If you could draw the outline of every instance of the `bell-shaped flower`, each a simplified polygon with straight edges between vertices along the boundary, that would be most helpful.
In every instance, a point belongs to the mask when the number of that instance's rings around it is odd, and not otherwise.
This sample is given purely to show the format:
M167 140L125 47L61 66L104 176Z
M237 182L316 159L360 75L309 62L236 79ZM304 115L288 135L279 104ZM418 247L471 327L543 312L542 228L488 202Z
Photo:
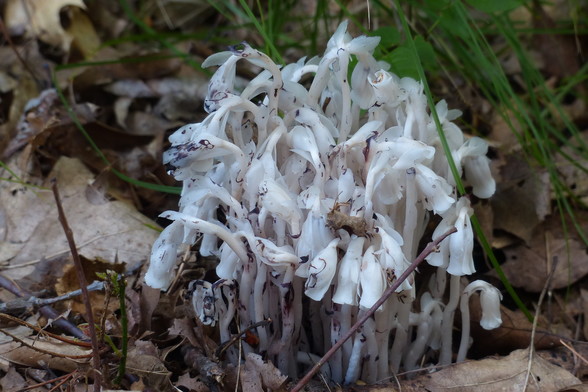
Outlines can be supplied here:
M274 216L279 218L290 224L291 228L291 234L296 236L300 234L300 229L302 218L302 214L297 205L296 197L283 186L273 179L266 179L259 185L259 196L260 206L268 211Z
M289 265L297 265L300 260L294 253L294 250L291 245L278 246L273 242L267 239L256 237L254 244L250 244L253 249L255 254L259 256L262 262L275 268L283 268Z
M380 299L386 287L386 276L379 262L376 259L374 246L369 246L362 259L362 263L360 273L360 299L359 306L363 309L369 309Z
M307 216L305 221L302 226L301 234L297 240L295 245L296 255L301 259L301 263L296 271L296 275L304 278L308 278L310 273L310 261L314 259L319 252L327 247L334 239L333 233L327 225L325 216L310 211Z
M486 282L481 280L477 280L470 283L464 290L461 296L461 301L460 308L462 315L462 335L459 349L457 357L457 362L464 361L469 347L470 333L469 298L475 292L480 291L480 302L482 313L480 324L484 329L489 330L498 328L502 322L500 308L500 303L502 296L500 292L497 288Z
M145 283L149 286L157 289L166 290L174 279L174 275L173 271L175 267L177 258L177 251L183 239L184 229L180 222L174 221L162 231L160 235L153 245L152 250L149 267L145 276Z
M410 265L403 252L401 247L403 243L403 239L399 233L392 229L387 229L382 226L376 226L376 232L381 241L381 249L376 253L382 267L389 275L390 279L399 277ZM405 279L396 291L396 292L400 292L404 290L408 290L412 288L411 279Z
M454 211L451 218L455 218L454 225L458 231L448 238L449 246L449 264L447 270L448 274L460 276L473 274L475 270L472 253L474 243L472 226L469 218L473 213L468 197L461 197L456 204Z
M466 179L473 188L473 194L481 198L490 198L494 193L496 188L496 184L490 171L490 161L486 156L488 149L488 144L483 139L476 137L472 137L465 142L459 149L456 154L464 169Z
M219 69L215 73L209 82L208 93L205 99L204 108L207 113L212 113L219 109L225 99L232 95L234 90L234 84L236 72L236 64L240 57L232 56L230 52L224 52L212 55L203 62L202 66L205 67L220 65Z
M309 275L305 284L305 294L310 298L316 301L320 301L330 286L337 270L338 258L337 245L341 239L335 238L321 251L314 257L310 263L309 270Z
M452 197L453 189L444 178L438 175L432 170L426 166L418 163L415 167L416 169L416 183L421 195L421 200L427 209L440 214L446 211L455 203L455 199Z
M464 290L464 295L470 296L476 291L480 291L480 301L482 312L482 317L480 321L480 325L487 330L498 328L502 324L500 308L500 302L502 299L502 295L497 288L487 282L481 280L477 280L470 283Z
M357 299L358 293L359 277L362 261L363 248L366 238L362 237L353 236L348 245L344 255L340 263L337 277L336 290L332 298L333 302L340 304L354 305L355 307L358 303Z

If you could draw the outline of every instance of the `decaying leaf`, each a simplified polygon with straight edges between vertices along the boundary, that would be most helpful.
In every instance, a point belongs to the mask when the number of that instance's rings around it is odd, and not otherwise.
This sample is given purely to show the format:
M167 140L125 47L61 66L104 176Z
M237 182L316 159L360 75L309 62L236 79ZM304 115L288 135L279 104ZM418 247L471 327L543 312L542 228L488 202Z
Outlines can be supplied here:
M46 336L40 337L34 336L30 336L30 330L22 327L6 328L2 330L16 337L22 341L18 341L0 331L0 357L10 362L24 366L37 367L46 366L51 369L54 369L66 372L71 372L89 363L91 354L91 350L57 340Z
M527 245L512 246L504 249L507 260L502 267L511 284L516 287L521 287L531 292L541 292L549 275L553 272L550 288L555 289L567 287L588 274L588 258L587 247L572 228L564 230L559 216L551 216L533 232L533 236ZM580 222L587 222L588 214L583 211L576 211L576 219ZM588 228L584 223L584 233Z
M427 391L435 392L448 391L459 392L474 391L479 392L503 390L508 391L524 391L524 387L528 360L528 350L516 350L507 357L497 358L490 358L478 361L470 361L448 367L421 379ZM534 356L532 360L531 371L526 391L557 391L563 388L580 383L578 379L564 369L552 364L538 356Z
M81 255L89 259L101 259L112 263L116 260L126 264L128 270L135 269L147 260L151 246L156 237L157 232L150 228L155 224L124 202L113 201L100 205L90 204L85 195L86 188L93 179L93 175L77 160L63 157L55 165L53 170L48 177L56 179L62 196L62 202L78 248ZM69 248L61 226L58 222L55 202L50 191L40 190L5 181L0 183L0 209L4 209L6 216L5 236L0 241L0 263L4 264L4 274L22 284L26 282L32 283L46 281L47 277L43 273L44 269L55 279L57 269L49 267L43 260L69 255Z
M60 21L60 12L63 7L70 6L85 8L83 0L45 0L41 1L33 0L8 0L6 4L4 19L9 30L16 35L25 34L30 37L36 37L51 45L60 47L67 53L73 39L63 28Z

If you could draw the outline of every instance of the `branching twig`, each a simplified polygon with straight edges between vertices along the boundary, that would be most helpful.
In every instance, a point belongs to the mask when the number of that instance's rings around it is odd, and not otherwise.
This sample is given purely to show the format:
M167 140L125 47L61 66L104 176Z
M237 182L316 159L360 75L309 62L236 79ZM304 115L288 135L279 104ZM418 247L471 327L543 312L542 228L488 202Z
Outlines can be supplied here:
M308 372L294 387L290 392L296 392L300 391L345 342L354 335L357 330L374 314L379 307L385 303L387 299L391 296L402 283L406 279L413 273L421 262L436 249L440 242L453 233L457 231L455 226L436 239L429 243L419 255L404 272L400 277L398 277L392 285L386 289L378 301L367 311L358 320L349 330L346 334L339 339Z
M38 298L34 296L26 298L21 298L4 303L0 303L0 313L13 314L19 314L27 311L32 313L41 307L51 305L58 302L68 300L81 294L83 290L79 289L53 298ZM95 281L87 287L87 291L93 291L102 290L104 286L104 283L99 281Z
M75 341L69 338L49 332L40 327L27 322L10 315L6 314L0 313L0 318L25 326L33 330L42 335L48 336L57 340L73 345L83 347L91 347L91 343L83 341Z
M59 316L61 314L51 307L49 306L43 306L38 310L45 318L53 320L52 325L62 330L72 336L83 341L88 341L88 336L84 334L84 332L68 320ZM15 282L0 274L0 286L15 295L22 297L30 297L31 293L17 285Z
M82 292L82 297L86 310L86 319L90 327L89 329L92 345L94 372L94 391L99 392L101 389L101 375L100 370L101 366L99 345L97 337L94 319L90 299L89 293L87 289L88 284L85 277L83 267L75 243L72 231L68 224L60 199L56 181L53 179L52 188L58 210L59 220L63 228L71 251L74 264L77 275Z

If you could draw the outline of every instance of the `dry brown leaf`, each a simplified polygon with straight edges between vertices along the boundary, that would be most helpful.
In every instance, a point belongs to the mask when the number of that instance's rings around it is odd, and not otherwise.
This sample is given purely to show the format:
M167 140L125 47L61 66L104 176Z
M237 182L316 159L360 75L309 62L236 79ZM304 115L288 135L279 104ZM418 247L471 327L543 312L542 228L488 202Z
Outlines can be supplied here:
M51 369L67 372L71 372L89 363L90 358L76 358L78 359L66 358L47 354L47 352L56 353L65 356L86 356L91 355L91 350L45 337L37 337L21 336L16 335L24 342L35 347L36 349L31 348L13 340L4 340L0 345L0 357L10 362L24 366L37 367L45 366ZM11 333L7 328L6 331Z
M520 310L512 311L503 306L501 308L501 316L503 321L500 327L492 330L484 330L477 321L481 319L481 310L477 301L473 301L470 311L472 320L477 320L471 323L471 335L473 339L473 344L469 352L478 356L483 355L502 354L506 354L516 349L522 349L530 346L532 328L532 324ZM560 345L559 341L560 337L546 331L541 326L536 329L534 341L536 349L548 349Z
M123 202L113 201L100 205L92 205L85 196L86 187L93 181L94 176L78 160L63 157L57 162L48 178L56 178L60 191L63 206L80 254L89 259L101 259L112 263L116 261L126 263L128 270L133 270L148 260L151 247L157 236L158 232L150 228L155 224L139 213L131 206ZM3 180L0 184L0 207L6 214L5 236L0 241L0 261L4 266L4 274L22 284L28 281L30 283L47 282L47 276L51 279L57 278L55 269L50 269L50 263L41 262L42 258L50 259L61 255L68 256L70 251L62 227L58 222L54 198L50 191L37 190ZM49 269L46 276L42 274L43 269Z
M247 356L245 365L246 369L250 369L258 373L261 377L263 385L266 389L277 390L282 389L285 384L288 377L284 375L275 367L273 363L264 361L260 355L253 353L249 353Z
M0 378L0 387L2 391L8 391L21 390L28 386L24 378L17 372L13 366L11 366L3 377Z
M546 172L541 173L530 167L526 161L517 154L512 154L505 158L506 162L500 169L501 178L498 184L498 190L491 200L494 214L494 228L503 230L508 233L513 234L528 243L531 239L534 230L550 211L550 192L549 177Z
M531 241L526 245L511 246L504 249L507 261L501 266L511 284L516 287L521 287L531 292L541 292L549 275L553 272L550 288L555 289L563 288L574 283L588 274L588 260L587 247L572 228L568 228L566 232L562 227L560 216L550 216L533 234ZM588 213L578 210L576 214L576 219L583 227L584 233L588 228ZM553 270L554 263L557 263L554 272Z
M162 362L157 349L152 342L138 340L128 352L127 363L127 372L139 376L145 384L153 390L162 391L172 391L173 389L169 378L171 374Z
M181 386L192 392L209 392L210 390L207 385L197 377L191 377L188 372L179 377L177 382L174 385L178 387Z
M86 281L90 283L99 279L96 273L105 273L110 270L120 273L124 273L124 265L117 263L107 262L100 260L89 260L84 257L80 257ZM73 263L67 265L63 274L57 283L55 287L57 295L62 295L80 288L79 282L76 269ZM97 318L103 315L106 311L106 293L103 291L94 291L89 293L93 313ZM86 311L85 305L81 296L79 296L64 302L68 308L77 313L84 315ZM118 298L111 298L107 308L109 313L116 311L119 307L119 303Z
M29 37L35 37L51 45L60 47L66 52L69 50L73 37L63 29L60 19L60 12L64 6L72 6L86 8L82 0L8 0L6 4L4 16L8 29L12 34L17 35L24 34Z
M528 362L528 350L517 350L506 357L498 358L490 358L478 361L470 361L457 364L428 375L420 379L427 391L434 392L440 391L464 392L468 391L485 392L504 390L505 391L523 391L524 384ZM530 392L537 391L557 391L581 382L569 372L535 355L532 361L531 374L526 391Z

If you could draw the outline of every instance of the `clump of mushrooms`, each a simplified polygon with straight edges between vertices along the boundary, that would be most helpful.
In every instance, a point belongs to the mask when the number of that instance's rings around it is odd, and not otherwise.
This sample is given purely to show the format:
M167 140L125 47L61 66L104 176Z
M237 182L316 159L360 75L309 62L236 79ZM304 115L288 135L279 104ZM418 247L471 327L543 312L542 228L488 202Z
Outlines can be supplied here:
M244 43L208 58L203 66L219 66L210 83L204 109L210 114L200 123L183 126L170 137L172 146L163 157L175 179L184 182L178 211L168 211L160 215L172 221L154 244L146 284L165 291L172 280L182 244L192 245L201 237L199 254L218 257L217 282L192 282L194 308L203 324L218 325L223 341L257 323L252 332L260 338L257 345L241 344L245 354L255 351L274 363L283 373L295 377L331 347L413 261L431 215L441 216L434 237L452 227L458 228L426 261L438 269L429 282L423 282L413 273L326 365L322 370L333 382L375 381L389 377L401 368L411 370L423 363L451 364L454 315L460 300L464 334L458 358L463 361L469 344L468 307L470 293L481 291L484 328L495 328L500 324L499 291L486 283L473 283L464 290L462 277L475 272L472 258L473 234L469 219L472 211L468 197L458 197L435 123L429 114L422 84L411 78L400 78L388 71L389 65L372 57L379 37L350 37L343 22L328 42L324 55L280 67L265 54ZM435 106L457 168L478 198L489 198L496 186L489 169L486 143L478 137L467 138L452 121L461 114L442 101ZM262 70L240 92L235 88L236 64L243 59ZM229 361L239 358L229 351Z

